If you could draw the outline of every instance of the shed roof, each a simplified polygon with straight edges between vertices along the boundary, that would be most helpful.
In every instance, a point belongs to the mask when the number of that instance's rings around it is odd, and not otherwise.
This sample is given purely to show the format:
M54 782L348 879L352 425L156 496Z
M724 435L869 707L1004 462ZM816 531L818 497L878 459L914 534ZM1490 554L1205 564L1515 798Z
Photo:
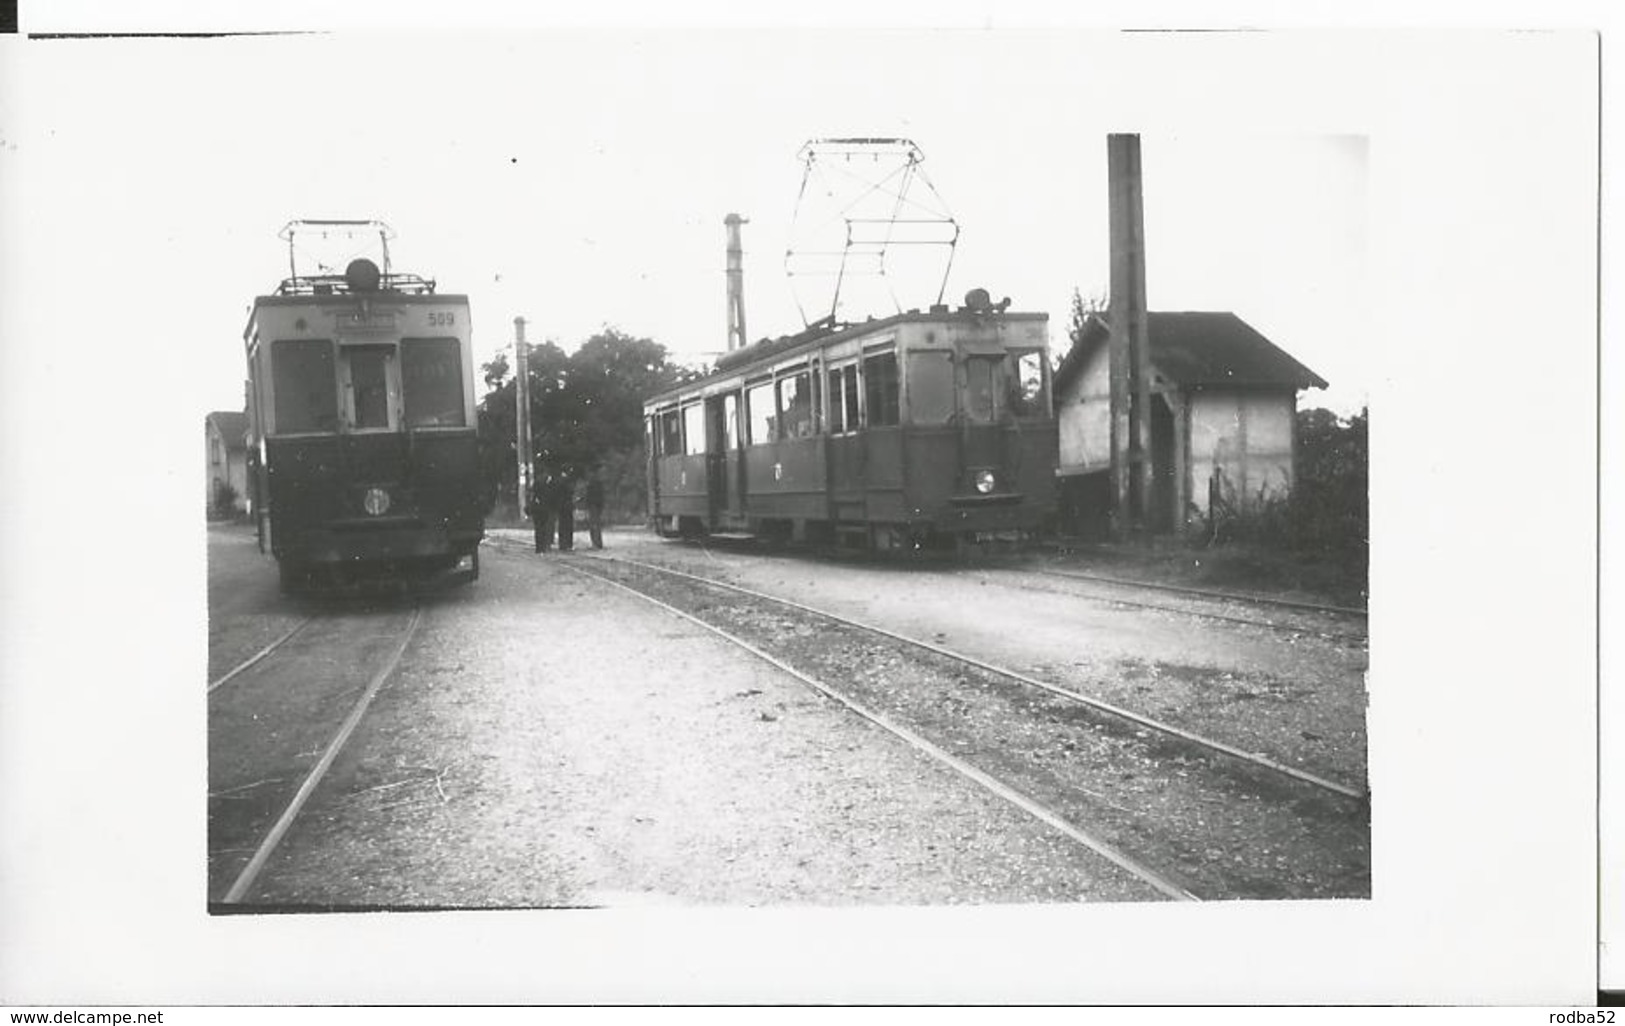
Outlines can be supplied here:
M1182 386L1209 386L1326 388L1327 382L1231 312L1150 312L1147 316L1152 365L1167 378ZM1056 391L1063 390L1084 367L1093 353L1107 342L1110 327L1103 317L1091 314L1082 337L1062 361L1055 378Z
M246 438L248 427L248 420L246 412L228 411L210 412L206 417L206 422L212 422L221 434L229 450L236 450L246 448Z

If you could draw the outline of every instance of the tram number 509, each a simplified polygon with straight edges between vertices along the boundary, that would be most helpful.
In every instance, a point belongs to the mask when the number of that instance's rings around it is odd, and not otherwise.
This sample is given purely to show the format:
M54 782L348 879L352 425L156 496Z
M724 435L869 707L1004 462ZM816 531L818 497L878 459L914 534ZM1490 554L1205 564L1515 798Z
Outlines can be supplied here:
M428 318L430 327L451 327L455 325L455 316L453 312L447 311L439 312L435 311L431 311Z

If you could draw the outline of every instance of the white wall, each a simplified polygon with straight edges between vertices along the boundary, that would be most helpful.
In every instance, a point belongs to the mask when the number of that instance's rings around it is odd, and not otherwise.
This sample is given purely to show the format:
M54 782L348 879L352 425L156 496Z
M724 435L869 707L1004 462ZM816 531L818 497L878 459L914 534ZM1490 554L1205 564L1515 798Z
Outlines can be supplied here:
M1109 361L1106 347L1101 347L1063 395L1055 396L1059 435L1059 468L1062 474L1105 468L1110 464L1110 396Z
M1216 467L1222 475L1224 496L1239 510L1256 507L1263 500L1286 497L1294 482L1293 445L1295 395L1291 392L1268 394L1203 391L1193 394L1190 406L1190 500L1204 515L1208 510L1209 480Z
M242 448L232 452L213 421L206 421L205 441L206 445L205 504L212 509L214 498L215 479L224 479L236 490L237 496L233 506L239 511L246 511L248 497L246 459L246 452Z

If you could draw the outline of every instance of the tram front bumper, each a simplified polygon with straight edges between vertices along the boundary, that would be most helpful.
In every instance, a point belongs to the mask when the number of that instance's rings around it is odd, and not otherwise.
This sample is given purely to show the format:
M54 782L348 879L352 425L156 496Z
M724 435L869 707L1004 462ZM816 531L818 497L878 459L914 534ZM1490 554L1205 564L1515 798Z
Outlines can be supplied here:
M1044 512L1026 496L1018 493L998 494L954 497L939 512L936 522L938 529L953 532L990 533L1002 533L1036 529Z

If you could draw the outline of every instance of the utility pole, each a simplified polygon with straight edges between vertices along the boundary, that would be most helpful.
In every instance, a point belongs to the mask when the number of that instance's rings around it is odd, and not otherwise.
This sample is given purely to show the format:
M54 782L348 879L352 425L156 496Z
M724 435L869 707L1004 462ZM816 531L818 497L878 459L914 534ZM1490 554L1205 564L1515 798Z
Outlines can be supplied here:
M525 317L515 317L516 398L517 500L520 516L524 515L534 482L532 459L532 433L530 419L528 360L528 346L525 340Z
M1111 299L1109 348L1113 513L1114 532L1119 538L1146 530L1151 523L1150 364L1146 288L1140 141L1137 134L1109 134L1108 141Z
M728 333L726 350L731 351L747 346L747 341L742 286L742 247L740 226L749 221L736 213L728 213L724 222L727 229L727 265Z

